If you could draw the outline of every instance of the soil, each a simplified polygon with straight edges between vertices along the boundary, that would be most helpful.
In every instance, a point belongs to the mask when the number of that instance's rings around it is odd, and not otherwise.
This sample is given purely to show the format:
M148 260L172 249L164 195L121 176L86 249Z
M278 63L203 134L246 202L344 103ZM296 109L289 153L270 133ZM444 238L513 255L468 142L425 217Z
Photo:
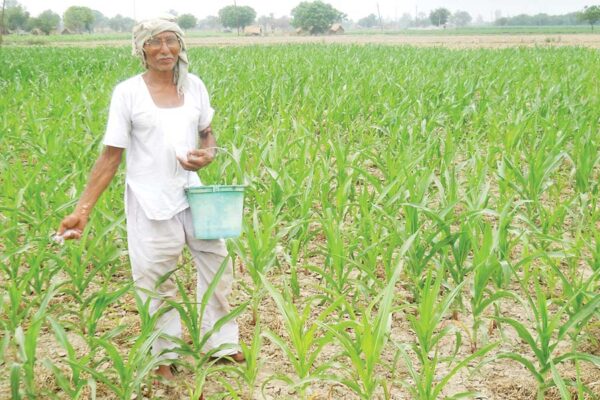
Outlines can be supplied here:
M532 353L509 326L504 326L499 329L489 329L491 320L487 319L483 329L483 343L502 342L500 346L487 355L489 362L478 365L474 362L453 377L441 394L447 396L468 391L478 393L474 398L484 400L517 400L536 399L536 381L522 365L508 359L497 359L496 354L507 351L514 351L531 359ZM288 374L294 376L293 368L280 349L264 337L259 356L260 368L256 385L252 394L241 379L230 373L219 372L209 375L204 392L206 398L221 398L219 394L225 390L221 380L225 380L237 388L241 399L292 399L301 398L286 383L273 379L275 374ZM387 382L391 399L411 399L409 392L399 382L411 385L411 379L406 366L402 360L396 362L397 346L393 343L406 344L414 342L415 337L409 326L407 315L408 311L394 313L390 339L382 355L382 365L377 372ZM125 295L123 300L106 311L98 328L98 332L106 332L120 324L127 325L127 330L114 341L123 353L128 352L131 341L139 331L139 323L132 295ZM69 398L59 392L52 373L40 362L47 358L57 365L62 365L67 376L66 353L46 326L38 340L36 381L45 388L56 388L58 398ZM189 398L188 387L194 383L194 375L182 368L178 374L176 385L156 385L144 398L177 400ZM323 399L360 399L346 387L336 382L316 381L310 385L307 397L312 400ZM272 299L266 296L259 305L260 326L286 339L286 331L282 317ZM464 313L458 313L458 320L447 318L440 326L448 326L462 333L463 340L455 360L462 360L471 354L467 331L472 323L468 306ZM347 376L348 361L336 356L342 352L335 344L324 348L315 364L320 365L335 358L341 364L329 372L338 376ZM252 287L251 279L239 263L235 266L237 282L230 300L233 306L249 300L249 296L243 289L242 283ZM588 363L580 363L581 378L596 395L600 397L600 369ZM527 312L517 301L502 301L501 310L503 316L514 318L532 327L532 322ZM588 339L582 341L580 350L593 354L600 354L600 328L596 322L586 331ZM251 312L248 308L239 318L241 341L251 344L254 328ZM301 299L314 295L318 278L314 273L302 270L299 275L302 290ZM80 336L68 333L68 339L79 354L83 356L90 350ZM440 346L440 356L450 356L455 346L455 335L451 334L443 339ZM400 283L397 288L397 304L410 304L411 298L408 284ZM0 376L0 399L11 398L6 367ZM576 376L573 366L569 363L558 366L563 378L575 380ZM116 399L115 395L102 385L98 384L97 399ZM436 380L442 379L451 369L445 364L440 364L436 374ZM549 400L560 400L560 394L555 391L549 391L545 398ZM556 353L560 354L570 350L568 343L561 343ZM385 399L382 388L376 392L375 399ZM316 306L311 313L315 317L324 310ZM16 356L8 353L5 357L6 365ZM284 276L272 276L269 280L276 282ZM195 288L195 283L191 280L187 288ZM108 370L112 367L107 363L100 367ZM129 279L125 272L118 280ZM411 355L413 362L417 365L416 357ZM316 264L320 260L310 260Z
M189 47L218 46L270 45L311 43L318 44L355 44L404 45L422 47L440 47L460 49L477 48L498 48L543 46L544 47L569 46L577 46L593 48L600 48L600 35L584 34L531 34L519 35L497 34L475 35L400 35L344 35L322 36L275 36L253 37L192 37L185 39ZM61 46L83 46L87 47L104 46L125 46L131 43L126 40L110 40L112 41L53 42L52 45Z

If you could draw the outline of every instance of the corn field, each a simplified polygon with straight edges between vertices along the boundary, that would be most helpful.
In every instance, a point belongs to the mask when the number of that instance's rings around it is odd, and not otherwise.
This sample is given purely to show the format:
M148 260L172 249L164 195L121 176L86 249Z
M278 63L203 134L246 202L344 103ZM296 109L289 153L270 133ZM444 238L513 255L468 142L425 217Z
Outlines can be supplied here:
M123 203L123 168L97 204L82 240L59 245L50 240L61 219L73 209L101 147L112 87L142 70L127 48L4 47L0 51L0 291L0 399L88 399L197 398L202 391L208 399L581 399L600 399L600 88L598 51L580 48L477 50L420 49L409 47L318 45L281 45L190 49L191 71L203 77L216 111L213 127L223 151L200 175L205 184L247 184L243 235L227 242L237 275L231 310L240 325L246 364L216 364L203 354L199 329L203 306L194 303L195 274L189 256L184 254L176 273L181 295L174 304L185 326L177 384L158 388L152 382L157 360L150 354L155 320L133 290L127 255Z

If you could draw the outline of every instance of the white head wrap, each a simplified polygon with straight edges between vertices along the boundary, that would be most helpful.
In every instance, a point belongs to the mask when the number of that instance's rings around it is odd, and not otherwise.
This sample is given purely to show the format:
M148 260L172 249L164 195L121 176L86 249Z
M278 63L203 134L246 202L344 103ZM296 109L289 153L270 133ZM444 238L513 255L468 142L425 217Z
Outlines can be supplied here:
M183 39L184 32L175 21L175 16L169 15L143 21L134 26L132 38L132 54L141 58L146 67L145 54L144 56L143 47L146 41L159 34L166 31L174 32L180 41L181 47L179 54L179 59L174 69L174 82L180 95L183 94L184 89L187 84L188 63L187 51L185 43Z

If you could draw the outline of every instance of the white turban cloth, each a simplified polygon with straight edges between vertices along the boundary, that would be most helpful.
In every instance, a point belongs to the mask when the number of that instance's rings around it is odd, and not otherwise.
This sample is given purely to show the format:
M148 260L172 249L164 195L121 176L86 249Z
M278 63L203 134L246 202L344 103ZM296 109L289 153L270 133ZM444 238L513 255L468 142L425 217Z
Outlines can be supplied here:
M184 32L175 21L175 17L171 16L165 16L157 18L142 21L133 27L132 47L132 54L141 58L146 67L145 54L144 56L143 47L146 41L163 32L167 31L174 32L178 38L181 44L181 48L179 54L179 59L174 69L174 82L177 88L178 95L182 95L187 84L188 64L187 50L183 38Z

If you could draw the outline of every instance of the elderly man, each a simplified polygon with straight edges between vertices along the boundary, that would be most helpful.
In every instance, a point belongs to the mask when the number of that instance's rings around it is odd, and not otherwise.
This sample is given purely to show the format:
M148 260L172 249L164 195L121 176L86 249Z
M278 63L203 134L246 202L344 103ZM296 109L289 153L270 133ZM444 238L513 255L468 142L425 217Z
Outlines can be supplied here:
M114 177L126 148L126 173L125 206L127 221L128 247L133 279L143 299L148 299L148 292L154 293L149 299L151 312L156 312L163 304L165 298L175 298L178 288L169 273L174 270L185 245L189 248L197 269L197 295L200 300L227 255L224 240L199 240L194 238L191 213L184 192L185 185L200 185L196 171L211 163L215 155L216 142L210 126L214 111L210 105L208 93L202 81L196 76L188 73L188 60L182 29L170 19L159 18L139 23L133 30L133 53L141 58L146 71L117 85L113 93L103 142L104 148L92 170L86 187L73 213L62 219L58 233L65 239L79 239L86 225L90 214L99 197ZM160 318L156 328L165 334L154 343L153 350L164 361L157 370L158 374L168 379L174 378L170 366L177 355L171 351L175 346L168 336L181 337L182 329L178 311L171 309ZM203 332L209 331L217 321L229 312L226 296L231 292L232 270L230 262L203 317ZM243 355L238 350L238 325L231 320L210 337L206 351L228 344L216 356L229 356L236 361L243 361ZM162 283L161 277L170 276Z

